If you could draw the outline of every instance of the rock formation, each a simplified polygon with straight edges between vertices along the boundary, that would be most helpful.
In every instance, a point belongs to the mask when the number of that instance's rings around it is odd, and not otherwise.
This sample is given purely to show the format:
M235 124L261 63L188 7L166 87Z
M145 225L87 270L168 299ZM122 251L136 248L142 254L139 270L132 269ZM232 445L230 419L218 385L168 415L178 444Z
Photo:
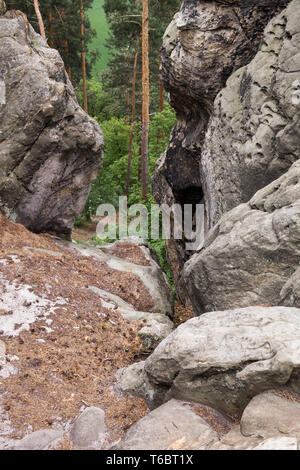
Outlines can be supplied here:
M6 216L23 224L31 230L36 232L51 231L61 234L70 234L76 216L82 212L89 193L91 180L96 177L101 164L103 141L103 136L99 125L80 108L71 84L67 77L61 57L56 50L49 47L30 25L26 25L22 16L9 10L5 15L0 17L0 81L3 99L0 103L0 209ZM1 2L1 15L5 11Z
M286 436L298 436L300 439L300 403L296 401L292 401L288 395L278 393L266 392L253 398L243 413L240 425L243 436L268 438L281 433Z
M197 449L201 446L212 446L218 439L217 434L204 419L197 415L190 404L178 401L173 399L150 413L140 421L130 428L121 442L117 446L118 450L174 450L181 446L190 449Z
M295 306L300 308L299 297L299 282L300 236L300 160L292 166L288 172L272 183L255 194L248 204L241 204L224 215L207 236L204 248L185 264L184 277L196 314L215 310L262 304Z
M167 31L164 40L162 75L178 117L178 123L173 132L169 148L157 163L153 184L156 199L167 204L204 202L206 210L206 234L202 245L189 259L182 243L172 240L167 245L179 294L183 301L190 300L198 317L181 325L162 341L147 359L119 370L116 377L119 391L145 398L149 407L156 412L176 399L207 406L204 420L210 417L212 409L241 422L227 431L215 429L213 420L207 420L218 435L217 441L197 448L203 450L267 449L297 450L300 446L299 412L300 392L300 168L299 153L300 131L300 1L294 0L281 12L283 2L246 2L216 2L186 1ZM135 446L136 431L145 432L144 419L129 430L122 443ZM259 17L260 21L254 26L252 21ZM262 34L266 21L271 20ZM200 439L206 435L204 431L199 434Z
M300 86L299 76L300 66L300 38L299 34L300 14L300 3L294 0L283 12L272 20L266 28L259 51L250 64L240 69L229 78L226 86L217 97L214 104L213 114L209 125L201 158L200 168L209 227L213 227L224 213L251 198L255 192L276 179L290 168L292 163L300 158L300 101L297 97L297 90Z
M299 450L300 441L299 422L299 404L292 395L273 391L258 395L249 403L242 416L240 425L235 425L228 418L209 407L172 399L152 412L129 429L125 436L117 446L117 449L128 450L140 449L197 450Z
M178 118L167 152L158 160L153 180L154 196L159 203L204 204L206 209L206 229L204 242L192 256L185 250L185 241L168 240L167 249L179 297L186 303L191 302L197 316L175 328L172 319L173 305L170 287L152 251L144 240L129 238L99 247L64 241L48 234L37 235L0 215L0 448L19 449L48 448L105 449L113 442L113 449L300 450L300 163L299 159L300 87L300 0L224 0L218 1L184 0L180 13L176 15L164 37L162 76ZM0 97L3 103L0 107L0 210L35 231L48 230L69 234L77 211L82 208L92 176L98 170L103 142L100 127L79 108L59 56L13 12L0 17ZM0 14L5 14L5 4L0 0ZM42 405L36 414L36 396ZM30 85L33 97L27 98Z
M128 393L134 393L139 396L144 396L151 408L155 408L171 398L196 402L212 407L234 417L238 417L254 396L270 389L290 390L299 398L300 390L299 370L300 358L300 309L284 307L250 307L231 311L211 312L190 320L180 326L163 341L139 368L133 366L118 373L119 387Z
M165 87L170 93L170 101L177 113L178 122L173 131L169 148L158 162L153 180L153 190L156 201L160 203L166 202L170 205L175 202L182 204L204 203L209 216L210 199L215 195L208 195L211 175L210 170L199 168L206 130L212 113L217 114L213 106L216 95L224 87L229 76L236 70L250 62L257 52L265 27L271 18L282 10L289 1L226 1L220 2L196 0L184 1L180 12L176 16L165 33L162 52L162 78ZM180 272L189 255L184 248L184 243L171 240L168 244L168 254L178 293L184 304L189 301ZM279 175L279 168L262 178L254 185L252 195L249 190L244 203L253 195L255 191ZM227 155L221 148L220 152L225 163L231 158L231 144L229 131L225 131L228 147ZM244 95L251 84L244 78L242 90ZM226 113L233 118L234 112L226 109L222 114L224 121ZM283 29L279 27L280 31L276 31L278 46ZM283 163L280 170L286 169L288 165ZM224 131L223 123L220 123L220 132ZM208 139L214 128L211 124ZM219 167L220 172L223 167L220 160ZM251 83L257 81L253 75ZM238 86L233 93L240 92ZM231 201L233 205L242 201ZM212 225L210 218L206 226ZM210 159L206 166L213 164ZM277 59L275 50L273 61ZM284 122L289 125L291 119ZM290 163L296 158L289 158ZM233 104L228 100L229 107ZM276 73L275 67L271 72Z

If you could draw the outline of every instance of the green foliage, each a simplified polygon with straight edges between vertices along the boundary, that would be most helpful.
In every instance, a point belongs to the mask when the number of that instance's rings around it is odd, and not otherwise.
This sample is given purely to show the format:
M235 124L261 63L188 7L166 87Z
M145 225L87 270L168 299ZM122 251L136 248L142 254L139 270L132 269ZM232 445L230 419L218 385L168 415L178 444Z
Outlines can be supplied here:
M107 89L114 93L115 99L115 110L119 113L121 109L124 114L129 114L129 107L126 101L127 93L131 94L131 84L133 72L134 57L136 53L138 36L141 34L141 26L142 0L104 0L104 8L110 30L110 34L107 42L107 46L111 52L111 56L107 70L103 76ZM158 110L159 104L159 60L162 38L166 28L175 13L179 8L182 0L149 0L149 44L151 100L150 107L152 113ZM136 88L137 104L138 114L141 109L141 79L142 61L140 52L138 60L137 71L138 71Z
M89 50L99 50L99 54L96 59L96 60L92 69L92 76L95 78L99 77L99 74L103 72L106 68L109 60L109 50L106 46L106 42L109 35L109 31L105 13L103 8L104 0L94 0L92 7L87 12L89 18L91 23L92 28L97 32L97 36L93 38L90 44Z
M97 178L93 183L90 195L86 205L85 212L86 216L90 215L95 215L98 205L102 203L109 203L118 206L119 196L124 196L126 192L126 181L128 157L129 137L129 127L125 122L124 118L118 118L114 117L101 123L105 141L105 146L103 166ZM149 180L151 180L155 164L159 156L164 150L168 143L171 130L176 121L174 113L167 103L163 112L155 114L151 119L150 123L149 146ZM134 132L130 186L130 192L128 200L129 205L141 203L146 203L142 200L141 193L141 184L139 175L140 163L140 157L139 153L140 145L140 128L141 124L136 122ZM150 187L147 205L154 203L151 193ZM100 104L99 108L101 111L102 107ZM99 116L94 116L97 120Z
M88 111L90 116L95 118L99 123L102 123L109 120L111 117L110 107L112 106L113 101L113 97L108 93L104 91L102 83L95 79L89 79L87 82ZM77 90L77 96L81 106L83 106L83 101L82 82L80 82L80 85Z
M46 31L48 42L52 40L54 47L60 52L66 68L71 70L73 83L78 84L81 77L81 41L80 26L81 22L80 15L80 4L79 0L44 0L39 2L40 8ZM33 4L33 0L7 0L6 2L9 9L17 9L23 11L27 16L34 29L39 33L39 27ZM90 76L91 69L99 53L88 45L97 34L91 27L90 20L85 13L85 43L87 58L87 75ZM95 0L83 0L84 10L88 10L92 5ZM50 21L51 15L53 19Z
M150 246L154 249L158 257L160 264L162 268L166 274L171 288L174 296L176 295L175 287L174 285L174 281L167 260L166 247L165 240L162 239L154 240L149 239L148 242Z

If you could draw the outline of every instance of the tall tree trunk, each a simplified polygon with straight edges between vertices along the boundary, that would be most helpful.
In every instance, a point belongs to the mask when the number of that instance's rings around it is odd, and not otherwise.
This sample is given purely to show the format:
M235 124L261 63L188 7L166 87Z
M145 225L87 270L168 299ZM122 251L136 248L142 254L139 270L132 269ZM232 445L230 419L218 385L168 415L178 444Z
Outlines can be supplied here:
M136 87L137 65L139 53L140 43L140 33L137 40L137 48L135 56L134 63L132 83L132 101L131 105L132 109L131 124L129 138L129 143L128 164L127 168L126 189L126 196L129 197L130 179L131 169L132 153L133 133L135 121L136 105Z
M69 48L67 39L64 39L63 44L65 51L65 55L68 60L69 54ZM70 66L67 62L66 66L66 70L70 81L72 82L72 75Z
M148 0L142 0L143 9L142 16L142 138L141 142L142 178L142 196L146 201L148 193L148 150L149 128L149 93L150 89L149 68L149 7Z
M57 13L62 24L63 29L65 37L65 38L63 41L63 47L66 59L65 62L66 70L70 81L72 82L72 74L70 66L68 62L69 58L69 48L68 41L66 37L66 32L64 20L64 10L60 11L55 4L54 7Z
M160 103L159 110L161 113L164 109L164 92L163 85L162 81L160 77L160 72L159 75L159 91ZM160 70L161 60L161 51L159 54L159 68Z
M43 19L40 10L38 0L34 0L34 7L38 21L40 32L41 35L44 40L47 41Z
M160 77L160 72L159 74L159 112L162 112L164 109L164 93L163 84ZM156 155L158 153L160 141L164 138L164 133L162 130L158 130L156 138L156 144L155 151ZM159 54L159 68L160 70L161 60L161 51Z
M83 107L85 112L88 112L87 94L86 73L86 63L85 44L85 40L84 36L85 32L84 21L84 17L83 0L80 0L80 8L81 26L80 30L81 36L81 60L82 70L83 92Z
M53 15L52 8L50 8L48 15L48 21L49 25L48 29L49 35L49 40L48 42L50 47L52 48L54 47L53 34Z
M126 95L126 110L125 125L129 126L129 113L130 97L130 93L129 88L127 88Z

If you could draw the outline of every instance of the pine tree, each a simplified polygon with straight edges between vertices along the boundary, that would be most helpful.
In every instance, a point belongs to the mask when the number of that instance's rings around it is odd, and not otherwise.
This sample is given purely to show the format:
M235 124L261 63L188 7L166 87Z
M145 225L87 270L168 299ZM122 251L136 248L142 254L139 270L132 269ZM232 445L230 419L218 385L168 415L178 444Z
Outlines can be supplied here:
M57 49L62 57L67 71L74 84L79 84L82 74L81 60L82 48L82 41L80 31L81 26L80 7L80 0L40 0L39 5L42 18L43 18L48 42L49 46ZM89 78L92 67L97 55L97 51L89 51L88 48L89 43L95 35L95 31L91 27L87 14L84 18L84 45L86 57L86 73ZM27 16L29 21L37 32L39 32L39 26L37 17L35 12L33 0L7 0L7 4L8 8L22 10ZM91 7L94 0L83 0L83 7L84 11Z
M34 7L35 11L38 21L40 32L41 35L44 40L46 40L46 37L44 24L43 19L41 14L38 0L34 0Z
M138 35L137 44L137 48L135 56L133 72L132 83L132 97L131 108L132 106L131 123L129 137L129 141L128 164L127 169L126 188L126 192L127 198L129 195L130 178L131 170L132 150L134 126L136 117L136 84L137 68L137 64L139 55L140 45L140 35Z
M142 176L142 197L146 201L148 193L148 163L149 117L149 93L150 89L149 74L149 4L148 0L143 0L142 21L142 129L141 152Z
M81 22L80 26L81 42L81 56L82 76L83 98L83 108L87 113L88 111L87 94L87 85L86 80L87 82L86 67L86 63L85 42L85 32L84 17L84 13L83 0L80 0L80 16Z
M136 49L136 43L138 35L142 30L142 0L105 0L104 7L109 25L110 29L110 35L107 44L111 51L111 58L107 72L103 76L104 85L107 91L115 95L115 101L118 102L118 107L111 111L120 115L130 115L129 105L125 98L127 95L127 90L131 88L132 74ZM159 74L159 54L164 32L172 17L181 5L181 0L148 0L150 12L149 23L149 56L150 78L150 112L158 112L162 89L158 86ZM137 112L141 114L142 98L142 61L140 56L137 66L136 98Z

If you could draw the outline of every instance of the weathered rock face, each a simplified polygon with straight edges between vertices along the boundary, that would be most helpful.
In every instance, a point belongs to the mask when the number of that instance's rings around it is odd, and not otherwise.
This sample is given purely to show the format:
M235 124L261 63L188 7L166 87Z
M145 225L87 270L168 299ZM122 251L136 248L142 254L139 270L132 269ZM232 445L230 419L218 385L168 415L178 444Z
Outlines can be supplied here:
M102 245L98 247L63 242L63 246L69 246L74 252L78 252L85 256L91 257L103 263L109 268L121 273L126 279L126 274L130 274L136 277L143 286L143 291L132 292L135 304L138 308L141 316L138 318L138 312L129 304L125 305L120 303L116 298L114 304L121 309L128 318L133 314L134 319L143 321L145 312L151 312L171 317L173 316L173 296L166 276L162 269L152 256L151 251L147 245L136 245L133 241L131 245L134 254L126 252L126 242L118 241L114 244ZM168 322L168 318L161 319L159 315L151 318L150 322L144 325L150 327L151 320L160 323L160 327L167 326L165 333L170 331L172 323ZM130 285L130 279L128 279L128 290L134 287ZM139 262L135 259L141 257ZM118 246L118 252L114 251ZM136 254L139 249L139 255ZM120 290L123 292L124 288Z
M193 256L185 265L184 276L196 314L211 310L227 309L259 304L282 305L300 307L299 299L300 213L300 161L291 166L288 172L265 188L257 192L248 204L242 204L223 216L208 235L203 250Z
M205 450L281 450L298 450L300 445L299 426L300 421L299 414L300 404L298 399L289 392L282 393L273 391L261 394L254 397L244 411L241 420L240 426L236 426L228 433L222 436L220 440L211 446L205 446L200 449Z
M177 400L172 400L153 411L129 429L125 436L117 447L120 450L151 450L155 449L160 450L174 450L180 448L197 450L200 446L211 445L218 440L217 434L206 421L196 414L188 404Z
M225 85L227 78L236 70L250 62L257 52L264 28L273 16L280 12L287 4L289 0L244 1L227 0L220 2L196 0L186 0L165 33L162 51L162 79L166 90L170 92L170 102L177 112L178 122L172 133L170 145L166 153L158 163L153 180L153 193L157 202L164 203L176 202L183 204L206 202L208 182L203 180L199 165L206 130L213 108L213 103L217 94ZM171 241L168 247L169 256L179 296L185 304L188 298L180 272L188 256L181 242Z
M242 416L240 427L243 436L268 438L281 433L287 436L300 437L300 402L293 401L293 397L290 399L285 398L271 392L268 392L254 397L246 408Z
M11 442L10 450L49 450L55 446L58 442L62 440L63 434L60 430L44 429L45 430L40 430L28 435L19 441Z
M250 64L234 73L227 82L226 88L221 91L215 101L213 115L207 132L200 166L209 227L213 226L225 212L250 199L255 192L276 179L290 167L293 162L300 158L300 100L297 93L300 88L300 5L299 1L293 1L282 13L270 22L265 31L260 50Z
M92 406L85 409L76 419L72 427L70 434L73 445L76 450L99 450L103 444L105 440L105 434L106 430L105 421L105 413L101 408Z
M69 234L73 226L74 219L82 211L89 192L91 180L96 176L101 164L103 136L99 125L86 114L79 106L73 89L67 77L62 60L56 50L50 48L32 28L25 25L22 16L14 17L13 12L7 12L0 20L0 79L5 85L6 104L0 104L0 210L7 216L20 222L32 231L52 231L63 234Z
M254 396L267 390L288 387L296 393L300 394L300 309L281 307L250 307L243 309L208 313L198 318L192 319L179 327L162 342L145 362L144 368L145 374L144 395L151 407L156 407L172 397L183 400L194 401L213 407L230 415L239 414ZM138 390L140 395L143 389L139 384ZM143 377L141 370L138 378ZM135 389L131 381L131 390Z
M205 111L209 114L215 97L220 90L225 86L226 80L233 71L250 62L257 50L264 28L273 16L289 3L285 0L248 1L232 0L226 0L219 2L208 0L184 0L180 11L174 18L165 33L163 45L162 77L166 88L171 93L171 101L179 116L188 116L192 112L198 116Z

